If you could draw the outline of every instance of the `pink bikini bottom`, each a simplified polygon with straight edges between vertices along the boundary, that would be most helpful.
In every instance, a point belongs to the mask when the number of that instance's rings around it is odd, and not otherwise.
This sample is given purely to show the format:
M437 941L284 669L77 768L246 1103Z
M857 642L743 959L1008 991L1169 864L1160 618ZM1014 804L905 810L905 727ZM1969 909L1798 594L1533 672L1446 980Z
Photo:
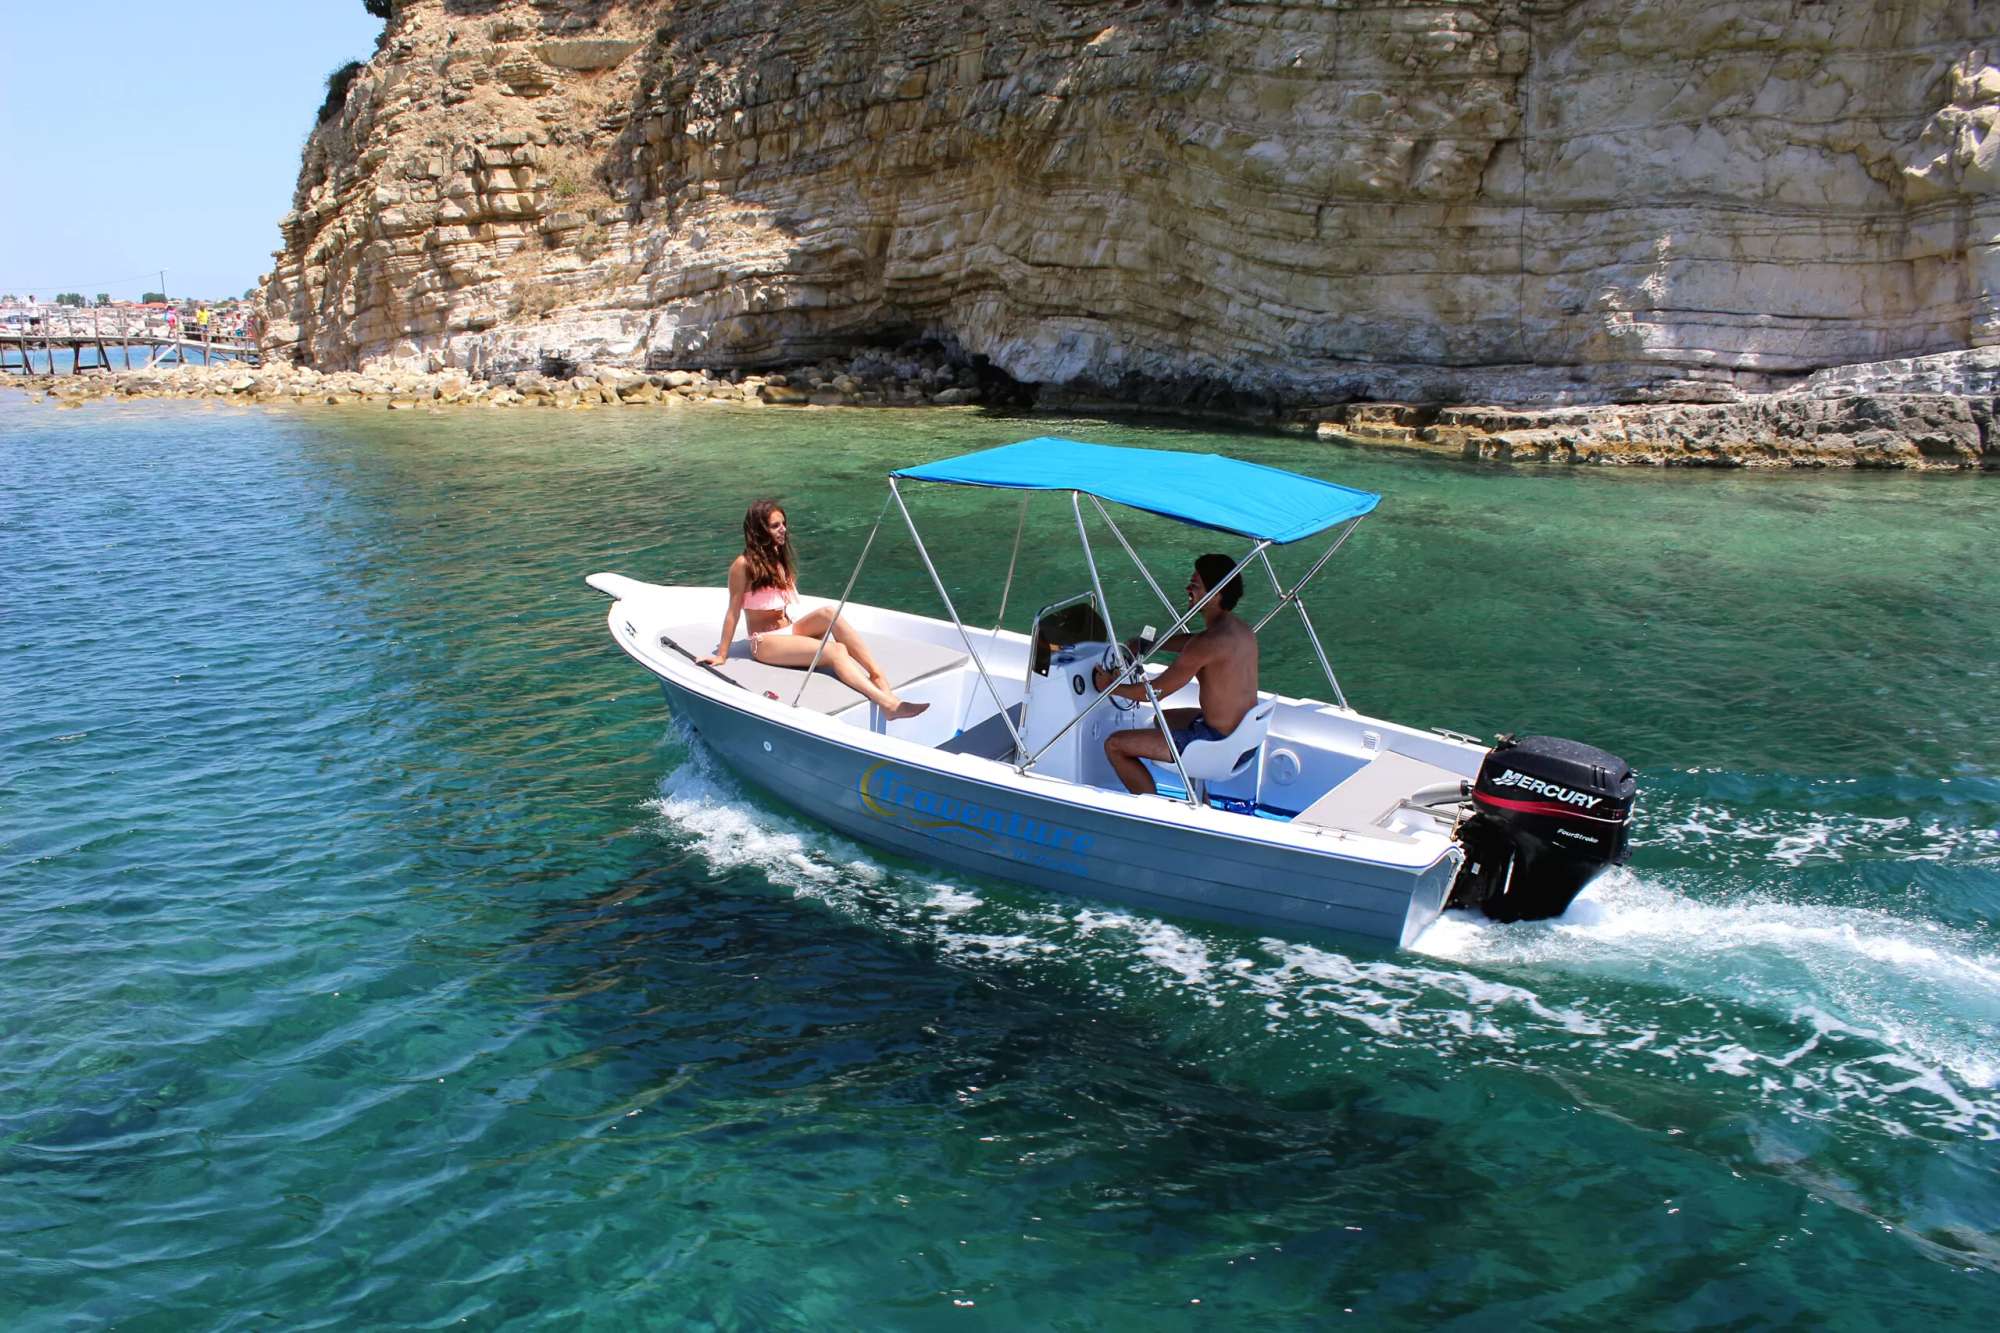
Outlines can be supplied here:
M764 631L752 632L749 635L753 647L764 638L775 635L788 635L797 633L796 618L788 617L787 623ZM793 608L787 607L787 613Z

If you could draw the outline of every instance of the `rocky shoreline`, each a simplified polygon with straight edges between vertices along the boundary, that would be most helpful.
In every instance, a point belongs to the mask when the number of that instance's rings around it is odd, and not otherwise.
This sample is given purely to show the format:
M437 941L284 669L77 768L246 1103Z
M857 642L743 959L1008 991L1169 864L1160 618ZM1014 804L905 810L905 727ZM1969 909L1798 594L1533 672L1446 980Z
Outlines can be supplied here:
M547 366L541 371L476 377L458 369L322 372L285 363L177 367L13 377L4 382L60 409L106 399L199 399L243 404L380 405L387 409L673 407L702 403L816 408L992 406L1113 415L1152 412L1311 435L1330 443L1401 448L1493 462L1649 466L2000 470L2000 350L1831 371L1791 393L1746 396L1730 402L1616 404L1535 408L1366 402L1307 407L1224 410L1078 394L1067 390L1019 384L940 349L905 347L764 373Z
M2000 470L2000 347L1833 367L1813 373L1785 392L1733 395L1721 401L1661 401L1542 407L1353 403L1316 421L1319 436L1496 461L1655 466Z
M1428 450L1488 461L1649 466L1912 469L1935 470L2000 469L2000 400L1936 394L1867 394L1831 399L1769 397L1732 403L1628 405L1531 410L1485 407L1418 408L1403 404L1357 404L1346 409L1342 420L1321 422L1316 431L1323 438Z
M366 370L325 372L280 361L256 367L229 364L195 365L9 377L0 386L24 389L35 399L70 408L93 400L143 398L220 399L243 404L381 404L392 410L461 406L579 409L711 402L785 406L961 406L1006 396L983 384L980 372L935 353L873 353L772 373L716 372L703 369L658 371L545 363L542 370L475 376L457 368L434 371L377 367Z

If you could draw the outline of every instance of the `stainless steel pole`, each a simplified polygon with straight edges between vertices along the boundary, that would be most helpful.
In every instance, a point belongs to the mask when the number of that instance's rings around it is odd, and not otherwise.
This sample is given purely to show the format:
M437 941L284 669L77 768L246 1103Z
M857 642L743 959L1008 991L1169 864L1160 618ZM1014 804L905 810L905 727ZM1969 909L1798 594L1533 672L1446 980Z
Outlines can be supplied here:
M1173 605L1097 497L1093 495L1091 499L1100 516L1110 529L1162 605L1168 616L1176 613Z
M1116 634L1109 607L1104 595L1099 574L1080 507L1080 492L1072 490L1072 504L1080 539L1094 590L1097 596L1106 627L1114 648L1121 646ZM1186 790L1188 803L1192 806L1197 804L1192 781L1185 769L1149 677L1141 669L1137 674L1153 708L1155 722L1165 742ZM1121 677L1126 673L1122 670L1118 673ZM1116 690L1118 681L1111 688ZM1122 652L1118 660L1123 661Z
M1336 706L1344 709L1348 706L1303 600L1295 590L1290 599L1300 614L1307 636L1334 693ZM1262 558L1276 588L1282 588L1265 552Z
M998 633L1004 620L1004 615L1009 596L1024 533L1029 500L1031 492L1023 491L1016 536L994 628L994 634Z
M845 587L833 619L825 634L821 636L813 658L802 680L801 686L793 701L793 707L799 706L827 643L834 638L834 630L847 603L853 587L869 553L887 509L889 501L885 498L884 504L865 542L864 547Z
M1024 752L1024 742L1017 728L971 640L931 559L897 486L896 478L892 475L889 480L890 494L903 516L917 550L973 662L1014 742L1016 755Z
M1349 522L1339 536L1299 581L1289 593L1282 592L1279 602L1252 626L1253 633L1259 630L1282 610L1286 603L1296 597L1340 548L1359 524L1362 518L1358 517Z
M1117 643L1117 638L1111 612L1103 590L1080 508L1080 492L1072 491L1072 508L1097 604L1112 641Z

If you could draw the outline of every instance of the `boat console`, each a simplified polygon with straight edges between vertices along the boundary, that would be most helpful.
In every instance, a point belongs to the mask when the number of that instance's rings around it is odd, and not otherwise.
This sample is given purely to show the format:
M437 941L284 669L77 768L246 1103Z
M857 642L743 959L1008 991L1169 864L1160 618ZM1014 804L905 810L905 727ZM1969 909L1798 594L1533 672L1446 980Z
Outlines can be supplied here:
M1110 644L1088 641L1052 649L1042 670L1028 670L1021 734L1031 756L1054 740L1056 744L1036 761L1033 771L1070 782L1119 790L1124 789L1104 753L1104 740L1112 731L1154 725L1150 708L1113 697L1071 726L1097 696L1091 680L1093 668L1101 663Z
M1123 788L1103 752L1104 740L1112 731L1153 724L1150 710L1113 697L1076 722L1096 698L1091 670L1103 662L1111 649L1109 629L1096 609L1094 593L1084 592L1043 607L1036 615L1031 632L1031 650L1024 686L1021 731L1027 754L1034 755L1054 741L1054 746L1034 762L1034 771L1066 781L1118 790Z

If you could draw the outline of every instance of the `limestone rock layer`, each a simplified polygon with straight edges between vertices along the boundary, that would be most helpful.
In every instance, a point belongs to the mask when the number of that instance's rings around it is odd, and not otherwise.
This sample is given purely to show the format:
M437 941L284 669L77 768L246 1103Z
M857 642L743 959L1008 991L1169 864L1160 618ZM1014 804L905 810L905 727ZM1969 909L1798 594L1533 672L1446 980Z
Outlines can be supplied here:
M1371 3L1024 0L1004 7L917 0L398 0L381 48L310 142L266 297L275 349L326 370L371 365L522 366L545 351L606 365L767 368L915 335L943 338L1020 380L1158 401L1295 405L1366 399L1542 403L1724 398L1786 386L1819 369L2000 345L2000 0L1375 0Z

